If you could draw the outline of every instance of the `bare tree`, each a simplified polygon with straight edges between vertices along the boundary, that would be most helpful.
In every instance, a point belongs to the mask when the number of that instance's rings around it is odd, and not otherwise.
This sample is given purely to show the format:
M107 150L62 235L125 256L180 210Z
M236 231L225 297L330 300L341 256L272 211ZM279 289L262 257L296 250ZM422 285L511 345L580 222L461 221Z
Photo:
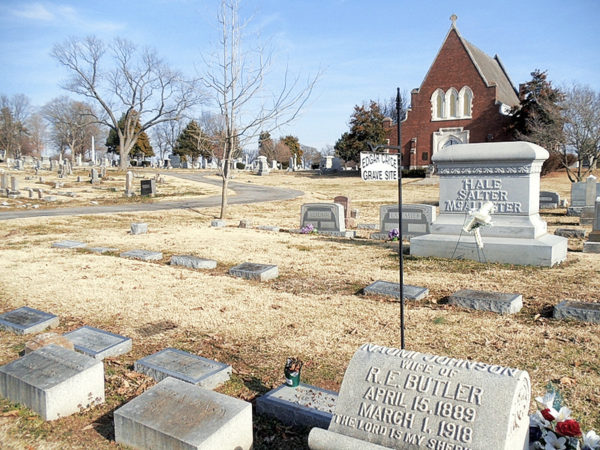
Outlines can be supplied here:
M561 105L564 124L565 145L560 150L563 164L571 181L580 181L595 168L600 157L600 93L587 86L575 84L568 88L563 90L565 96ZM574 158L578 164L574 167L570 167Z
M29 147L30 147L32 156L41 157L44 149L47 138L47 127L42 115L39 113L32 113L27 120L26 127L29 132Z
M242 48L242 31L247 23L242 22L239 17L239 0L222 0L218 20L220 27L220 38L217 53L209 60L205 60L208 67L207 72L201 78L205 86L213 95L213 99L224 122L223 145L222 196L220 217L225 218L227 214L228 196L228 183L230 176L230 162L237 143L240 148L257 136L260 131L272 131L294 120L307 101L318 78L318 75L302 85L298 77L292 79L286 69L283 83L279 90L269 93L265 88L265 80L272 58L260 48L250 52Z
M126 169L128 165L128 156L140 134L152 126L165 121L178 120L186 109L198 103L200 96L194 82L186 81L180 73L169 68L158 56L155 51L147 48L138 50L134 44L122 38L117 38L108 47L94 35L83 39L70 38L61 44L54 45L51 55L71 72L71 78L63 87L72 92L92 99L100 104L103 113L95 116L97 121L110 127L118 134L119 140L120 168ZM112 55L112 65L104 62L104 57L108 50ZM124 127L119 127L119 119L124 116ZM142 126L136 129L138 121Z
M159 123L158 125L152 128L153 131L151 137L155 148L158 150L157 155L160 162L163 162L169 154L171 154L176 143L177 139L181 132L181 120L173 120Z
M379 106L380 110L384 117L391 118L394 125L397 120L397 103L396 96L392 96L387 100L382 101L378 100L377 102ZM402 90L400 94L400 120L403 121L406 116L406 111L410 108L409 101L409 95L406 90Z
M95 118L97 115L91 105L62 96L54 99L47 103L42 109L42 113L44 117L49 123L51 127L50 134L50 141L58 152L64 157L68 149L73 158L78 154L86 155L87 146L91 141L92 136L99 142L101 133Z
M30 103L28 97L22 94L18 94L11 97L4 95L0 96L0 147L7 151L7 156L11 154L13 158L17 159L21 157L23 146L28 136L28 132L26 126L26 122L30 114Z

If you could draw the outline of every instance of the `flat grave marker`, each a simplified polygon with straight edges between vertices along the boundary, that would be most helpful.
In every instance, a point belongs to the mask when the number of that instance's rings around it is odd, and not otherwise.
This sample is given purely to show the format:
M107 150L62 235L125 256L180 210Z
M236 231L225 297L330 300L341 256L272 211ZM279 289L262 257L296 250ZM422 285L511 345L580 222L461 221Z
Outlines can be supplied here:
M399 283L395 283L381 280L378 280L363 289L364 294L371 295L381 295L395 298L399 300L400 298L400 294ZM429 294L429 290L427 288L403 284L403 294L405 299L410 300L420 300L424 298Z
M177 266L182 266L195 269L214 269L217 265L217 261L209 259L205 259L190 255L173 255L170 260L170 265Z
M310 449L337 448L368 449L373 448L406 449L410 448L494 450L519 450L528 448L529 410L531 395L531 383L527 372L502 366L368 344L363 344L354 355L346 369L329 429L312 428L308 441Z
M518 294L491 292L464 289L452 294L449 298L448 303L470 309L489 311L504 314L511 314L519 312L523 306L522 299L522 295Z
M59 346L51 344L24 356L10 363L0 367L0 395L13 401L25 405L37 413L45 420L53 420L70 415L90 406L104 402L104 374L103 363Z
M162 260L163 256L162 252L149 251L149 250L134 249L129 251L123 252L120 255L120 257L136 259L145 261Z
M200 449L204 450L221 449L251 450L253 441L252 418L252 405L247 402L189 384L173 378L167 378L132 400L114 412L115 441L135 448L186 449Z
M229 274L247 279L252 279L262 281L266 281L272 279L277 278L278 274L278 265L259 264L247 262L241 264L233 267L229 270Z
M112 252L116 252L120 249L116 248L108 247L89 247L88 250L95 253L100 253L100 254Z
M28 334L40 332L48 328L53 328L59 325L59 318L55 315L25 306L16 309L0 315L0 328L9 330L19 334Z
M600 324L600 303L595 303L583 302L568 300L564 300L554 308L553 317L556 319L572 319L576 320L596 323Z
M256 403L257 413L274 417L286 425L299 426L307 426L325 428L329 426L338 396L336 392L330 391L306 384L300 383L296 388L284 384L257 398Z
M211 227L215 227L217 228L224 227L226 226L226 222L224 220L218 219L216 220L212 220L211 223Z
M229 380L232 370L231 366L196 355L173 348L167 348L152 355L147 356L138 360L134 364L134 370L147 375L158 381L171 377L208 389L213 389Z
M75 350L86 355L99 360L112 356L117 356L129 352L132 347L132 342L131 338L111 333L107 331L88 326L84 326L73 331L64 334L65 337L73 342Z
M87 246L87 244L82 242L71 240L64 240L62 241L56 242L52 244L53 249L54 248L61 248L70 249L79 248L83 248Z

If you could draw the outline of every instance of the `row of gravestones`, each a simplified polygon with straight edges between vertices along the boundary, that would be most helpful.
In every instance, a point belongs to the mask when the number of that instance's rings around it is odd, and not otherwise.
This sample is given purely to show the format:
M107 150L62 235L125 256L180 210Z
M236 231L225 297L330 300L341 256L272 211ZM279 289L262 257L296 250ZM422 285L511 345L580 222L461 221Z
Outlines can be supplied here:
M229 269L229 273L234 276L249 279L261 281L267 281L278 277L278 265L262 264L244 262ZM176 266L182 266L194 269L216 269L217 261L209 259L205 259L191 255L173 255L170 260L170 264ZM52 243L52 247L64 249L85 249L92 252L99 253L110 253L118 251L118 249L109 247L88 247L86 243L78 241L68 240ZM162 252L139 249L135 249L120 253L120 257L135 259L145 261L158 261L163 259ZM147 230L147 224L143 223L132 223L131 229L132 234L144 234Z
M257 411L279 412L285 419L314 420L308 443L312 449L351 448L369 449L423 447L435 448L506 449L527 448L528 414L532 387L527 372L502 366L439 356L364 343L354 355L345 372L339 395L305 385L296 388L280 387L257 401ZM115 441L129 446L145 448L230 448L250 449L252 445L252 409L250 403L209 390L229 378L232 367L175 349L168 348L135 362L134 369L155 378L158 383L114 412ZM0 368L0 394L14 402L22 403L37 412L46 420L53 420L104 402L104 369L100 359L81 354L51 343ZM36 321L36 314L42 321L59 320L55 316L25 307L0 316L0 323L8 328L16 322ZM86 333L87 339L102 335L100 340L126 338L87 327L66 334ZM322 407L318 410L307 402L314 401ZM317 411L311 418L308 410Z

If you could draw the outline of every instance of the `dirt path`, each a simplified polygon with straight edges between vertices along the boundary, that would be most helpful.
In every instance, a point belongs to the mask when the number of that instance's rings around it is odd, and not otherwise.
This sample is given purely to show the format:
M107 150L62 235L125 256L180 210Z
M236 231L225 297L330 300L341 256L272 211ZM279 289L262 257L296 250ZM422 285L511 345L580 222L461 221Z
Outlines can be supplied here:
M220 194L201 199L169 202L142 203L100 206L75 207L38 210L16 211L0 212L0 220L6 220L33 217L77 215L100 214L107 214L125 212L153 211L175 209L202 208L219 206L221 201ZM235 191L236 195L229 197L229 204L244 204L292 199L303 195L303 191L233 182L229 182L229 188ZM168 175L188 180L220 186L222 181L208 178L200 174L178 174L174 173Z

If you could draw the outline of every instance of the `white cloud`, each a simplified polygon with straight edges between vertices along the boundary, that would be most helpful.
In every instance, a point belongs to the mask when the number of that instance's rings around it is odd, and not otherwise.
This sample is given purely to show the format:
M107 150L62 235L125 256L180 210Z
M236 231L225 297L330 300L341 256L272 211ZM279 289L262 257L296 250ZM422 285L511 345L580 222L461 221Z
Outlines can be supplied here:
M51 21L55 19L55 17L43 4L39 3L33 3L28 5L24 5L21 9L15 9L12 11L15 16L21 17L32 20Z
M21 8L12 10L12 14L16 16L31 20L42 21L55 25L66 26L72 29L79 29L86 32L114 32L125 28L124 24L119 22L98 20L94 18L87 17L75 8L71 6L63 5L52 5L48 3L37 3L25 4Z

